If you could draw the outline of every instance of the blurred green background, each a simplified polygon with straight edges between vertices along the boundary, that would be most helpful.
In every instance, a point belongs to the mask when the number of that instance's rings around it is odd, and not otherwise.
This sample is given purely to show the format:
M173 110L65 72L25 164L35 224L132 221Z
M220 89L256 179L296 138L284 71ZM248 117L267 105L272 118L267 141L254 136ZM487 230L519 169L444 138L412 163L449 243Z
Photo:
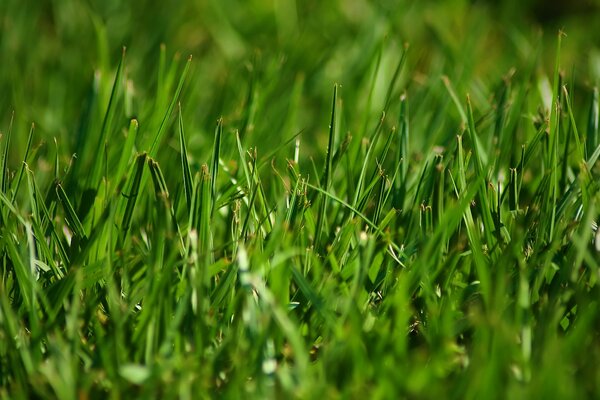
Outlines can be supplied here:
M94 85L110 85L123 46L127 46L127 79L132 101L121 123L124 127L132 116L139 117L143 133L157 85L157 72L161 44L165 44L169 61L176 53L194 56L193 69L182 100L188 131L192 133L191 152L200 151L210 142L215 119L223 115L226 127L244 129L249 144L260 143L278 131L283 139L303 129L306 137L325 143L331 88L335 82L341 84L345 110L362 111L366 105L365 97L379 45L383 47L381 84L375 89L383 92L406 42L411 47L401 86L417 96L437 95L441 75L448 75L460 93L471 92L476 105L485 107L484 95L499 78L526 64L538 47L548 71L552 71L556 34L560 28L566 32L562 63L583 78L576 83L587 89L600 78L600 28L600 0L557 1L511 0L500 2L464 0L441 1L253 0L241 2L229 0L171 1L167 2L106 0L96 1L2 0L0 4L0 129L6 130L13 109L17 131L26 133L31 122L36 121L38 135L74 146L74 133L84 123ZM379 114L381 93L375 93L371 114ZM351 132L361 125L349 114L346 128ZM244 110L253 103L252 117ZM17 142L26 141L25 133L16 138Z

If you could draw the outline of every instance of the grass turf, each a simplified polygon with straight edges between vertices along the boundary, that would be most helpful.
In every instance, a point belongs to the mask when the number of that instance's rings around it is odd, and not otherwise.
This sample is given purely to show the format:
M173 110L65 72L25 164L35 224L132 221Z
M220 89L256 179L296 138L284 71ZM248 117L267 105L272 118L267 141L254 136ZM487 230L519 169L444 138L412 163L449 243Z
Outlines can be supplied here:
M301 3L278 1L180 3L175 7L136 5L5 1L0 5L2 70L0 161L0 396L11 398L201 398L205 397L326 398L584 398L599 394L600 328L598 273L600 255L598 169L600 152L597 37L580 26L595 16L574 16L560 20L570 36L528 32L526 9L460 1L421 4L348 2ZM174 46L195 54L193 58L170 52Z

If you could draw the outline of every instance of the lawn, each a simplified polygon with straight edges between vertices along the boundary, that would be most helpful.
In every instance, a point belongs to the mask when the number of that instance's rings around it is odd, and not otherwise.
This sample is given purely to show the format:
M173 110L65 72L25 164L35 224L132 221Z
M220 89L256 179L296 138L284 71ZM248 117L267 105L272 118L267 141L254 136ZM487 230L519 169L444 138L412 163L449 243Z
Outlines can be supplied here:
M529 1L378 1L213 0L161 2L2 0L0 8L0 399L345 398L370 399L423 398L491 399L500 398L598 398L600 390L600 94L600 2L593 0L568 3Z

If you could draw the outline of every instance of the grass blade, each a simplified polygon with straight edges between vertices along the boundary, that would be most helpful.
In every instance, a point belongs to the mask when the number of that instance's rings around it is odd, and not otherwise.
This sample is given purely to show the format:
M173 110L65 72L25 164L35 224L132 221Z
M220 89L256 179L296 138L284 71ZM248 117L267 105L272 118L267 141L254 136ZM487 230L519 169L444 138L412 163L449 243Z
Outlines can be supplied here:
M8 133L6 135L4 147L2 155L0 170L0 191L5 194L8 194L7 191L9 175L8 168L8 156L10 148L10 143L12 134L12 130L14 115L13 111L9 125ZM0 139L3 137L0 133Z
M484 183L480 188L478 196L479 209L481 213L483 221L485 239L489 249L495 249L496 241L494 237L494 233L499 234L499 227L495 227L491 209L487 195L487 185L485 180L487 173L484 167L484 162L481 157L480 151L477 145L477 134L474 121L472 108L469 95L467 97L468 132L470 140L473 144L473 156L475 160L475 173L477 178L484 179Z
M175 106L178 102L191 64L192 56L189 56L179 80L178 84L172 99L167 109L156 134L154 137L152 144L148 153L151 157L156 157L157 147L161 140L163 135L167 128L168 122Z
M197 232L198 238L198 259L202 261L203 268L206 269L211 262L211 251L212 249L210 228L211 218L211 176L209 172L208 165L202 165L200 173L196 175L194 184L195 188L195 193L191 217L192 219L191 227Z
M589 156L598 145L600 145L600 105L599 92L598 87L594 87L592 94L592 98L590 104L587 129L586 154Z
M122 219L121 228L123 236L125 237L131 225L133 214L139 194L143 172L147 157L147 153L143 153L137 156L134 167L130 176L130 184L128 189L129 191L126 196L127 200L126 207Z
M214 211L216 202L217 199L216 194L216 186L219 168L220 151L223 126L223 119L221 118L217 121L217 126L215 130L215 137L213 147L212 157L211 182L211 215Z
M105 145L109 138L109 133L112 129L113 122L116 111L117 98L121 92L122 80L122 76L125 60L126 48L123 46L121 59L118 65L108 104L104 117L99 137L95 147L90 149L91 153L95 155L96 160L93 164L89 182L91 187L96 188L100 181L100 176L102 172L101 168L103 163L101 162L102 158L105 154L98 149L104 149Z
M131 119L126 139L124 144L122 150L121 156L118 162L116 171L115 172L115 183L120 185L122 180L126 178L126 172L127 166L131 159L134 151L135 143L137 136L139 125L138 121L135 119Z
M64 190L62 185L59 183L57 183L56 188L56 192L66 214L66 221L76 237L85 241L87 238L84 228L75 211Z
M28 159L31 147L32 140L36 124L32 123L28 137L25 153L23 160L13 191L12 202L14 203L16 199L22 179L23 174L24 174Z
M329 128L329 137L325 163L324 174L325 179L323 185L324 191L328 191L331 184L331 173L333 152L333 148L335 137L336 110L337 98L337 84L334 85L333 95L331 116ZM322 233L325 223L327 204L327 197L322 195L316 227L314 242L317 248L321 249L321 239Z
M181 164L184 188L188 213L191 213L192 205L193 186L192 185L192 177L187 156L187 149L183 124L181 105L179 105L178 122L179 128L180 150Z

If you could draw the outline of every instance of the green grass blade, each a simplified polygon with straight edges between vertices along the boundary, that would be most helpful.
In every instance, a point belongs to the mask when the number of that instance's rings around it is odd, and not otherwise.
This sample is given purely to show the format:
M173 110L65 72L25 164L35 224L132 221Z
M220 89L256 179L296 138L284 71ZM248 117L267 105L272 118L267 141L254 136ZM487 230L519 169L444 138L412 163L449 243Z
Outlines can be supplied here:
M32 123L28 137L23 162L20 169L16 182L14 186L12 200L13 204L15 202L26 166L30 152L31 148L32 140L36 124Z
M24 226L26 222L15 207L15 205L8 198L4 193L0 193L0 200L20 223L20 224Z
M307 183L307 186L319 192L323 195L338 203L352 212L363 220L367 225L373 229L373 231L382 237L386 237L385 233L381 230L379 226L377 225L367 217L348 203L332 194L325 191L319 187ZM404 253L401 249L396 243L390 242L388 245L399 253ZM399 262L401 265L403 264Z
M83 226L64 190L62 184L57 183L56 188L56 192L66 214L66 221L69 226L72 230L75 236L83 240L88 239Z
M118 65L108 104L106 112L102 123L102 127L95 147L90 149L91 153L95 155L96 160L93 164L89 183L91 187L96 187L99 183L102 170L102 157L106 154L99 149L105 149L105 145L109 138L109 134L112 130L113 121L116 112L117 98L122 91L122 76L124 67L126 50L123 46L121 59Z
M408 50L408 45L405 44L402 53L401 57L395 69L391 80L385 97L384 109L384 113L388 113L392 98L396 83L399 78L404 66L406 62Z
M9 175L8 166L8 156L9 152L12 133L12 129L14 116L14 112L13 113L9 125L8 131L4 140L5 141L4 148L2 154L1 164L0 169L0 190L3 193L8 194L7 191ZM2 139L2 135L0 135L0 139Z
M588 192L588 187L591 177L586 163L585 154L585 149L580 138L572 108L571 100L567 89L563 86L563 91L567 108L568 115L571 122L571 126L575 140L576 154L578 159L578 163L581 168L581 172L580 173L582 181L582 199L584 208L587 208L589 202L590 196Z
M592 98L590 103L589 116L588 114L587 134L586 147L587 155L590 155L597 146L600 145L600 97L598 87L594 87L592 94Z
M399 128L397 132L398 137L397 140L398 149L396 153L396 157L395 164L400 167L400 172L394 180L394 189L393 206L400 211L403 208L407 190L408 182L407 183L410 159L410 153L409 142L410 138L409 117L409 106L407 96L403 95L401 98L399 120Z
M35 279L32 272L29 267L27 267L17 249L17 246L13 238L8 238L4 243L7 253L7 255L13 266L19 289L19 295L22 299L26 310L33 310L35 306L34 303L34 291Z
M559 168L558 151L560 131L560 72L560 63L561 43L564 33L560 30L557 37L557 42L554 71L552 106L550 118L549 158L550 178L550 189L544 203L544 208L549 216L549 226L547 234L548 241L553 240L555 231L556 219L556 208L559 190Z
M126 178L126 173L127 167L131 160L134 153L134 149L138 131L139 125L138 121L135 119L131 119L126 139L122 149L122 152L118 162L116 170L114 175L115 179L115 184L120 185L122 180Z
M178 121L179 129L180 152L182 173L183 177L184 192L185 192L187 208L189 214L191 212L193 191L192 180L192 175L191 173L187 155L187 149L183 124L181 105L179 105Z
M337 84L334 85L333 95L331 116L329 128L329 137L325 163L324 174L325 179L324 182L323 187L326 193L328 191L331 184L331 173L333 152L334 152L333 148L335 137L336 110L337 98ZM322 195L319 211L315 234L314 242L317 248L321 248L321 238L325 223L327 204L327 197Z
M161 122L157 132L153 139L152 144L148 153L152 157L156 157L157 147L159 145L163 135L167 128L169 120L172 114L173 110L175 106L178 102L186 79L191 65L192 57L190 56L187 61L185 65L184 69L181 75L176 89L172 99L167 109Z
M217 126L215 130L215 137L213 147L211 166L211 214L214 212L217 196L216 190L217 180L219 169L220 152L222 132L223 128L223 119L221 118L217 121Z
M39 189L33 172L26 166L30 203L33 218L36 225L49 231L52 239L51 244L52 247L56 247L58 253L57 255L64 266L69 265L70 260L55 224L46 205L42 194ZM42 235L39 240L45 239Z
M126 207L122 218L121 229L124 236L126 235L131 225L133 214L141 188L142 177L147 157L147 153L143 153L137 156L132 173L130 176L130 184L128 188L129 192L126 196L127 200Z
M195 193L192 214L192 226L197 233L198 247L198 257L202 262L204 270L211 263L212 251L212 242L210 225L211 221L211 177L208 166L205 164L202 165L200 173L196 176L195 183Z
M495 248L496 241L494 238L494 233L499 234L499 227L495 227L494 221L492 215L492 210L489 203L487 195L487 184L485 179L484 183L480 188L478 197L479 209L481 213L483 222L485 239L489 249ZM476 177L486 179L487 173L484 167L485 163L481 156L477 143L477 131L476 131L472 108L470 100L470 96L467 96L467 105L468 127L467 131L473 144L473 156L475 160L475 171Z
M147 161L153 183L155 190L155 194L160 203L167 208L170 220L171 220L171 227L174 227L180 242L182 255L184 254L185 245L181 230L176 217L170 197L166 181L159 165L155 160L148 158Z

